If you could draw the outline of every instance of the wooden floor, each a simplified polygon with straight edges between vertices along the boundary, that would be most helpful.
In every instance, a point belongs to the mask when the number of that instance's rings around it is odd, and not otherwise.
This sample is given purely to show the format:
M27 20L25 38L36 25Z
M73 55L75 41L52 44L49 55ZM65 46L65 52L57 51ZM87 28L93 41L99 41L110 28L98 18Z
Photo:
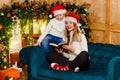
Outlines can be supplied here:
M23 71L21 72L21 76L19 80L28 80L27 77L27 66L26 64L23 68Z

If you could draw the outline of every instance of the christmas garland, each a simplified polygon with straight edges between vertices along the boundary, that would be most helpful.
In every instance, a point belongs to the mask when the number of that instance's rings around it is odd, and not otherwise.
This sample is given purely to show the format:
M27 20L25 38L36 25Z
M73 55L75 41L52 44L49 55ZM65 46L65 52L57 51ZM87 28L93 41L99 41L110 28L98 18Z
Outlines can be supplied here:
M72 4L68 2L64 2L64 3L58 1L51 4L47 4L46 2L34 1L29 2L26 0L24 1L26 2L21 3L17 2L15 3L10 6L4 5L3 8L0 9L0 43L7 47L9 50L9 41L12 35L13 23L15 23L18 19L20 20L21 30L22 34L24 34L24 30L25 30L24 28L27 23L27 20L29 20L31 24L32 22L32 20L35 19L44 19L46 18L49 22L50 18L49 16L52 6L53 6L57 4L61 4L66 8L68 13L71 12L73 12L79 15L80 17L80 22L82 25L81 24L80 28L85 34L87 38L90 38L91 34L90 36L90 31L88 15L89 15L88 9L90 6L91 5L86 3L82 5L78 5L74 3ZM31 33L28 34L33 34L31 30Z

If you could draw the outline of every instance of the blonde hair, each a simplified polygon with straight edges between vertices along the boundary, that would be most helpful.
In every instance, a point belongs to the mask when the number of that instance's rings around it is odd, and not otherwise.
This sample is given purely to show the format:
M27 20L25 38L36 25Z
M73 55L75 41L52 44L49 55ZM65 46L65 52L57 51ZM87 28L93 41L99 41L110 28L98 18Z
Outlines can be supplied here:
M64 32L65 38L67 43L70 44L74 41L78 39L76 38L81 36L79 36L81 33L76 23L73 22L74 27L73 31L73 35L71 36L73 36L71 42L70 41L70 34L68 30L66 28L65 30L65 34Z

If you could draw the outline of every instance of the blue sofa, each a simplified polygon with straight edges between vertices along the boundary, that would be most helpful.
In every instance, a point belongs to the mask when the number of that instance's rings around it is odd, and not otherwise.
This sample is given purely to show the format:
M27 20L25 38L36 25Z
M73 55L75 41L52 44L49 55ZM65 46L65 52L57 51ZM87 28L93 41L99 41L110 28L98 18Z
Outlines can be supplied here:
M90 57L90 63L89 70L85 71L75 72L66 71L62 71L54 70L48 67L48 62L47 64L46 58L44 52L40 47L36 47L34 46L28 47L21 49L20 54L20 58L22 62L23 63L28 65L28 80L120 80L120 45L105 44L101 43L93 43L89 42L88 44L88 48Z

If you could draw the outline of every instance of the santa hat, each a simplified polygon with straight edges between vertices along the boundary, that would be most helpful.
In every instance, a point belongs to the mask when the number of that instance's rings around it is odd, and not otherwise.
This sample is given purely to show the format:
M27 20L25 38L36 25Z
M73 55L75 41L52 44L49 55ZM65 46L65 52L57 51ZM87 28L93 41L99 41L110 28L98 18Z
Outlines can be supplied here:
M81 26L81 24L79 22L79 16L78 15L73 13L69 13L66 17L66 19L64 20L69 21L76 23L78 25L76 26Z
M55 16L59 14L65 14L66 13L66 9L60 4L56 4L56 5L52 7L51 15L52 14Z

